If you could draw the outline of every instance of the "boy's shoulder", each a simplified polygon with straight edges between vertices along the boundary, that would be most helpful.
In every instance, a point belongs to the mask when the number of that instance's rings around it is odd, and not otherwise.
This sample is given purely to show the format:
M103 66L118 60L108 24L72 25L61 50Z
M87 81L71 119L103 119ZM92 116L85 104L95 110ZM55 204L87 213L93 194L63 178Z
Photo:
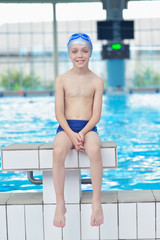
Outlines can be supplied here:
M94 86L96 91L101 92L102 94L104 87L104 82L102 78L101 78L97 75L95 73L91 72Z
M61 81L61 82L65 79L69 77L70 74L69 71L67 72L62 74L56 77L56 81Z
M95 73L91 72L93 80L94 80L96 84L102 84L102 86L104 82L102 78L101 78L97 75Z

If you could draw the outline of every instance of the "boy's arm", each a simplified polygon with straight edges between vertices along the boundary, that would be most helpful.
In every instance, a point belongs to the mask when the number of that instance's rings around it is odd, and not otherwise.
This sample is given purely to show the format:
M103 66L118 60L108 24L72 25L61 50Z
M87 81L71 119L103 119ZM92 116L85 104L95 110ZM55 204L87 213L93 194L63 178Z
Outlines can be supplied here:
M64 92L63 85L61 77L57 77L55 81L55 112L56 118L59 123L62 127L64 129L69 132L71 130L68 125L64 114Z
M96 81L95 91L93 103L93 107L92 116L89 121L87 125L80 131L80 136L81 134L82 132L82 135L86 135L86 133L88 133L99 121L101 116L102 104L103 91L104 87L104 83L102 79L98 78L98 81Z
M65 100L63 84L61 77L57 77L55 81L55 112L56 118L59 123L64 130L67 134L71 140L74 146L80 145L81 139L79 135L77 133L73 132L69 126L65 117L65 106L64 102Z

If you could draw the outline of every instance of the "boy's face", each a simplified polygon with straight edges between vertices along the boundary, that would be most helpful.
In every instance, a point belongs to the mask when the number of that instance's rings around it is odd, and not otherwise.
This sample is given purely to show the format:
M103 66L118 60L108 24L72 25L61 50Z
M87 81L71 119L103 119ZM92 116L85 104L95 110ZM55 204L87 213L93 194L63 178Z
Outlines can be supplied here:
M73 64L74 64L79 67L86 66L84 65L88 64L91 53L89 48L87 48L89 47L82 44L73 44L69 49L69 54L71 61L72 59Z

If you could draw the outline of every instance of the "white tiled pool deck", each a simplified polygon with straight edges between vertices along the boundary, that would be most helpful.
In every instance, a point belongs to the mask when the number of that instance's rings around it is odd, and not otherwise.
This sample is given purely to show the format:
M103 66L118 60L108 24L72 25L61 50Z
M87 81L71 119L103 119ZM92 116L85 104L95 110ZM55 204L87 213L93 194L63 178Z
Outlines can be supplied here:
M139 191L118 191L102 192L102 203L104 214L104 224L99 227L90 227L91 203L91 192L83 192L81 198L80 204L66 204L67 208L66 219L66 227L63 229L55 228L52 224L55 206L55 204L47 204L43 202L43 197L42 193L0 193L0 239L3 240L60 240L99 240L138 239L145 240L160 239L160 190L148 191L142 190L144 191L137 190Z
M66 216L66 228L55 228L52 223L54 212L56 205L54 189L51 168L52 170L52 155L53 153L52 144L33 144L13 144L2 149L2 167L3 171L12 171L16 170L20 171L43 170L43 193L35 192L11 193L0 193L0 240L133 240L137 239L146 240L156 240L160 239L160 190L156 190L152 191L148 190L126 191L112 191L102 192L102 203L104 214L104 224L99 227L90 227L91 203L92 192L81 192L80 170L89 168L89 161L87 157L84 153L77 154L74 150L70 151L67 157L66 166L66 174L65 195L67 211ZM117 155L116 144L113 142L103 142L101 146L103 162L103 168L112 168L117 167Z

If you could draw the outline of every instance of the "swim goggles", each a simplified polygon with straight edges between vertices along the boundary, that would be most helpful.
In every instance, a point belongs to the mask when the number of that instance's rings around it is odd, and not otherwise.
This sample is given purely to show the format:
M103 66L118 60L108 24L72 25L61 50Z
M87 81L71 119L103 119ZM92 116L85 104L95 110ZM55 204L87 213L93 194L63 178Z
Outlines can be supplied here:
M87 34L81 33L76 33L72 35L71 35L67 44L68 50L72 44L83 44L89 47L89 48L92 54L92 52L93 46L90 38Z

